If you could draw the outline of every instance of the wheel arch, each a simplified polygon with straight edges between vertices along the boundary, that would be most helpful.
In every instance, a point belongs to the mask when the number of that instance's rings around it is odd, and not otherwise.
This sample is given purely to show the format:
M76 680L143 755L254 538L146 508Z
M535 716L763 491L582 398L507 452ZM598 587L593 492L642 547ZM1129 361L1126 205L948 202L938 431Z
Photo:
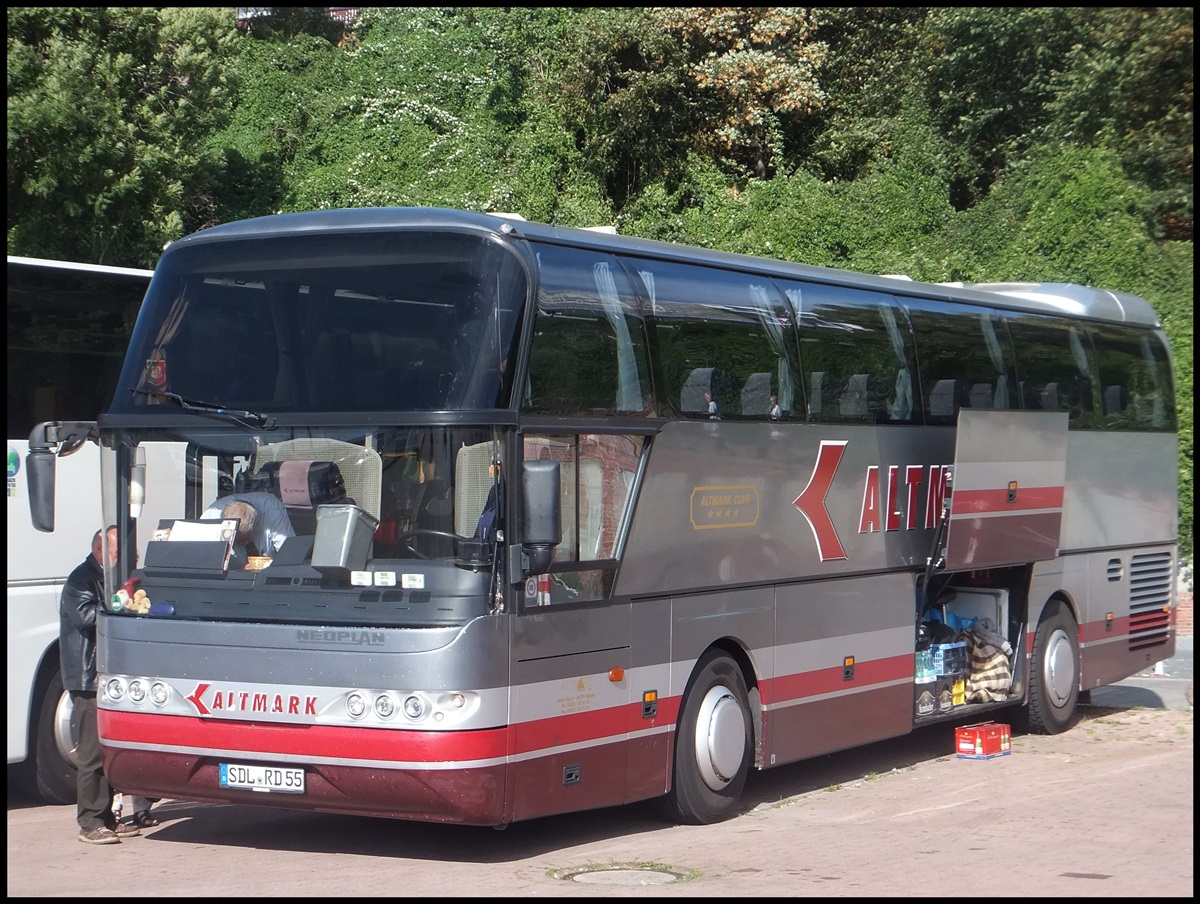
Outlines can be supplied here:
M59 648L59 642L56 638L43 653L36 670L26 716L26 763L32 759L35 751L41 702L48 689L54 675L61 671Z
M1037 627L1045 620L1050 617L1057 607L1062 607L1074 620L1076 628L1076 639L1079 643L1081 659L1083 654L1082 639L1079 635L1082 625L1082 617L1081 606L1071 593L1061 587L1050 592L1039 608L1036 619L1031 619L1027 629L1031 633L1036 631Z

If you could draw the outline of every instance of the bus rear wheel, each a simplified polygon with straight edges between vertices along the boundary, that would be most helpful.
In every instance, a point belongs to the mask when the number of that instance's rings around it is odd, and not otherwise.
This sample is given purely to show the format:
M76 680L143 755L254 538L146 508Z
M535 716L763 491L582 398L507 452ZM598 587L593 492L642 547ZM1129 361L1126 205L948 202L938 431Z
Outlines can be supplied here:
M1048 605L1038 626L1033 646L1029 685L1029 697L1023 721L1027 730L1043 734L1059 734L1070 726L1078 702L1080 673L1078 630L1076 621L1063 603L1054 600Z
M76 801L76 767L73 759L76 746L77 732L70 696L64 692L60 673L56 670L50 677L43 692L37 699L37 712L26 760L21 764L17 773L21 787L29 795L47 803L56 804L70 804Z
M685 696L675 738L672 790L661 800L665 815L673 821L695 825L714 824L733 815L748 776L752 749L752 730L747 691L741 671L733 660L717 651L712 651L699 662Z

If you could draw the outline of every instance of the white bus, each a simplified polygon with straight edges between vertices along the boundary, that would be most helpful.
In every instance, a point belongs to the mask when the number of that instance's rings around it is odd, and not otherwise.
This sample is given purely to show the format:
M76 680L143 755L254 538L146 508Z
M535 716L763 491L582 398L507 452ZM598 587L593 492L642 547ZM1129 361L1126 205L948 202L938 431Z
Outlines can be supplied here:
M61 463L55 534L40 532L32 527L23 469L30 431L40 421L94 419L104 406L114 386L130 332L153 271L8 256L7 436L8 440L7 592L8 664L8 764L24 791L52 803L74 802L75 788L69 708L62 703L58 647L58 602L61 586L72 569L86 556L101 516L98 448L89 442Z

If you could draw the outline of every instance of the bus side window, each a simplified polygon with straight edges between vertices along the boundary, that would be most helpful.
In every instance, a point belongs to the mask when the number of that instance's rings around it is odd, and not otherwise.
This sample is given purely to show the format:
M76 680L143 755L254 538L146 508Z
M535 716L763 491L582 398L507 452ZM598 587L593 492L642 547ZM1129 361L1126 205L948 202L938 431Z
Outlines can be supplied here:
M526 411L550 414L643 414L650 408L651 400L648 358L639 300L625 271L613 257L576 249L538 246L542 277L537 299L526 390L520 406Z
M648 299L658 368L666 388L660 401L676 415L697 418L710 416L705 391L712 395L722 418L767 418L771 408L770 396L777 395L783 420L794 415L801 398L793 316L780 289L769 278L712 268L657 261L627 261L627 267L637 273Z
M1090 343L1078 328L1057 317L1010 313L1006 315L1017 356L1017 372L1020 406L1025 409L1068 413L1070 425L1074 428L1087 428L1095 425L1094 372L1095 365Z
M1088 327L1098 362L1099 382L1104 388L1102 425L1105 429L1128 430L1175 430L1173 381L1169 356L1158 335L1148 330L1104 324Z
M577 435L525 435L524 459L551 459L559 462L561 471L562 540L556 548L548 579L538 582L536 596L530 597L527 590L526 605L558 604L607 598L612 591L620 548L632 501L632 490L646 446L644 437L636 436L586 433Z
M916 299L908 299L909 309L917 342L921 383L926 399L926 424L955 425L960 408L1007 409L1016 407L1016 383L1014 357L1005 319L996 311L952 303L935 304Z
M919 398L915 393L916 371L912 337L907 318L890 294L817 284L779 282L797 312L801 361L806 370L807 419L828 422L910 423L921 416Z

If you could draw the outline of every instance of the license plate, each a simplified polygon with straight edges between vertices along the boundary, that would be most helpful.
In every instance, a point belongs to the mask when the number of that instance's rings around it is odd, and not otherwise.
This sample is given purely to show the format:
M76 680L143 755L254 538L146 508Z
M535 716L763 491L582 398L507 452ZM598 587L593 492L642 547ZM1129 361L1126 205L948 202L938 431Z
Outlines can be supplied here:
M303 768L288 768L249 764L220 763L220 787L243 789L261 792L277 792L303 794L305 790L305 776Z

